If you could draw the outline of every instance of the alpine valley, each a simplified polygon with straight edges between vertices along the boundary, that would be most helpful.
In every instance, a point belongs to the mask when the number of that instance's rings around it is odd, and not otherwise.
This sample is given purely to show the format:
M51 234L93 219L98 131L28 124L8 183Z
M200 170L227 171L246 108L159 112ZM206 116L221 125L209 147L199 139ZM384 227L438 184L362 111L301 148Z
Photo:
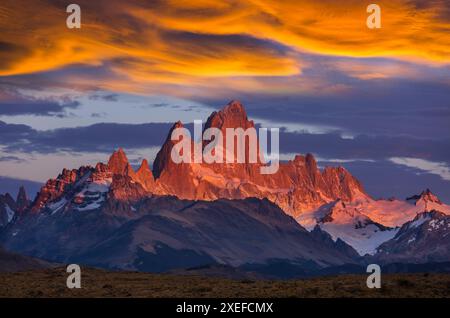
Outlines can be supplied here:
M260 171L261 163L175 163L169 158L175 142L170 139L172 130L184 126L178 121L170 131L151 167L144 159L138 169L133 169L122 149L115 151L107 162L71 170L64 169L55 179L49 179L32 201L28 199L23 187L15 200L8 194L0 195L0 245L9 252L52 263L74 263L110 269L162 272L194 268L218 267L260 272L274 276L288 276L287 272L300 276L343 271L358 271L369 262L378 262L392 267L394 263L418 266L450 262L450 206L443 204L429 189L407 199L376 200L366 193L362 184L348 171L342 167L319 168L313 155L297 155L292 161L280 162L279 170L274 174L262 175ZM254 122L249 120L242 104L233 100L221 110L210 115L203 129L216 128L224 132L228 128L255 128Z

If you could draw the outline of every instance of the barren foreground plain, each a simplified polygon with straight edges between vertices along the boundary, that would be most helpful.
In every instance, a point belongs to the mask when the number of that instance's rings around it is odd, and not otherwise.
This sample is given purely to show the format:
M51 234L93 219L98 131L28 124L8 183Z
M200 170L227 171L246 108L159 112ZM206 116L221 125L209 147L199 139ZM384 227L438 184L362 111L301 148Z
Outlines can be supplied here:
M39 297L74 297L78 298L91 297L122 297L155 298L165 297L174 298L200 298L204 297L237 298L255 297L272 298L295 298L374 297L392 298L403 297L450 298L450 274L388 274L382 275L382 289L367 289L366 284L366 275L353 275L331 276L307 279L283 280L231 279L191 275L157 274L133 272L115 272L96 269L82 269L81 289L69 289L65 286L68 275L63 267L50 269L11 273L0 273L0 297L34 298Z

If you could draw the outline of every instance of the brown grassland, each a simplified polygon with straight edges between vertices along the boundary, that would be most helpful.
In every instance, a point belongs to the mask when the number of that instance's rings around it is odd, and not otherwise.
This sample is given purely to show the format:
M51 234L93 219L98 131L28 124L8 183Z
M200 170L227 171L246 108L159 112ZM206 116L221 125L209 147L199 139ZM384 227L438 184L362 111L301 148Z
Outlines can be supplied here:
M0 297L139 297L153 298L166 297L192 298L197 297L219 297L224 298L233 297L268 297L272 298L311 297L387 297L391 298L402 297L443 297L450 298L450 274L388 274L382 275L382 288L377 290L366 288L366 275L348 275L307 279L285 280L237 280L209 277L163 274L156 274L132 272L114 272L95 269L82 269L82 289L69 289L65 286L68 275L63 268L53 269L14 273L0 273Z

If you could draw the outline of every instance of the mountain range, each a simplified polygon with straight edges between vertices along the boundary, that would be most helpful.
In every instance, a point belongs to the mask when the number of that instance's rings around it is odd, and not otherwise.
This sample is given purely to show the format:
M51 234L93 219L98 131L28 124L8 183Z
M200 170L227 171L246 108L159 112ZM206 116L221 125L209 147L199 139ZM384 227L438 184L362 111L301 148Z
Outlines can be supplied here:
M326 167L320 170L313 155L298 155L292 160L281 163L276 174L262 175L259 169L263 163L174 163L169 157L176 142L171 140L171 131L184 126L180 121L173 125L152 166L144 159L138 169L134 170L122 148L115 151L106 163L72 169L64 169L56 178L48 180L31 202L22 187L16 199L7 194L0 196L0 244L10 251L55 262L71 262L107 268L161 272L174 269L215 264L237 267L256 267L285 262L309 272L332 267L363 264L369 261L387 264L396 262L415 263L450 262L450 206L444 204L428 189L405 200L376 200L366 193L362 184L343 167ZM228 128L251 128L256 126L249 119L241 103L233 100L221 110L211 113L203 129L216 128L224 132Z

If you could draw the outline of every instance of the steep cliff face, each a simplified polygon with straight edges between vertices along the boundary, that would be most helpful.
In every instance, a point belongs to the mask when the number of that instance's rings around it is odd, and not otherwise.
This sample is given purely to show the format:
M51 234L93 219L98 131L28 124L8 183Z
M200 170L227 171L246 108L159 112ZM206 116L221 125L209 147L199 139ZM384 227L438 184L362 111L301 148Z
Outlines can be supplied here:
M240 145L236 139L233 157L237 154L238 145L244 149L246 159L244 163L207 163L203 162L177 163L173 161L171 155L177 142L184 140L190 147L192 160L196 146L203 150L213 141L204 141L197 145L187 136L181 136L179 140L172 140L172 133L176 128L183 128L182 122L176 122L170 130L166 140L157 155L151 172L148 162L144 160L137 171L133 170L124 151L119 149L113 153L106 164L99 163L95 168L86 167L70 170L64 169L56 179L50 179L42 189L32 206L32 212L37 212L49 203L58 201L62 197L68 197L73 203L80 204L84 201L89 203L89 196L82 194L73 199L71 195L83 188L83 184L102 184L113 198L127 200L151 194L162 195L172 195L182 199L196 200L241 199L251 197L266 198L281 207L286 213L296 217L306 211L312 211L325 204L336 200L351 201L357 198L368 198L359 182L347 171L341 167L334 168L328 167L321 171L317 166L317 162L312 154L298 155L291 161L280 163L279 170L274 174L261 174L260 167L264 164L258 155L256 162L249 162L249 142ZM212 114L208 119L203 131L213 127L222 131L224 136L223 145L226 145L226 129L231 128L240 128L244 130L255 127L254 123L248 119L245 109L238 101L232 101L221 110ZM259 154L259 144L256 138L256 150ZM228 154L224 152L224 161ZM183 150L178 153L183 156ZM218 148L220 152L224 148Z
M22 212L23 211L29 206L31 202L28 198L24 187L22 186L21 186L17 195L16 202L16 207L18 212Z
M239 144L237 139L233 134L227 135L227 128L232 132L237 128L241 128L243 133L248 132L249 128L254 129L255 127L254 122L249 120L244 106L238 101L232 101L221 110L213 112L209 117L206 122L203 132L204 133L209 129L217 129L221 132L223 137L222 141L223 147L221 147L224 162L232 158L234 162L237 162L238 152L242 150L244 161L247 162L251 162L251 154L250 156L251 147L254 146L253 150L255 158L253 158L254 163L261 161L259 157L259 146L257 138L257 134L250 134L246 135L247 140L253 139L253 146L248 141L245 145ZM216 171L222 171L223 165L221 164L214 164L212 169ZM202 143L202 149L205 150L206 146L212 142L214 142L214 140L209 141L207 140ZM231 151L227 151L226 146L229 142L233 143L233 147L229 147ZM239 165L233 167L239 169ZM254 168L258 165L253 164Z
M49 203L59 198L64 195L71 190L79 181L88 176L91 172L92 168L90 167L81 167L78 169L69 170L64 168L62 172L56 179L49 179L39 192L31 207L31 213L37 213Z
M143 159L140 166L136 172L135 176L135 180L137 180L144 188L146 190L151 192L154 188L155 185L155 181L152 172L146 159Z
M168 135L165 141L157 155L154 161L153 168L153 174L155 178L160 178L163 173L168 173L172 171L178 167L171 159L171 152L177 141L172 140L171 138L173 131L180 128L184 128L183 124L178 120L172 127L169 131Z
M109 159L108 164L108 168L111 173L115 174L119 174L121 175L130 173L133 174L132 169L130 171L130 167L128 159L125 153L122 148L120 148L112 154Z
M285 163L281 163L278 171L274 174L261 175L260 168L262 163L259 157L254 163L249 162L249 143L243 144L246 159L245 163L217 163L189 163L175 164L170 157L171 151L176 143L170 139L173 129L184 126L179 122L174 125L156 158L153 171L156 178L155 193L173 195L183 199L215 200L220 198L239 199L250 197L266 198L280 206L285 212L295 217L306 211L313 210L326 203L339 199L350 201L357 197L368 197L361 185L348 171L341 167L333 168L329 167L322 171L318 169L316 161L312 153L305 156L297 155L294 160ZM226 128L239 128L246 129L255 127L253 121L248 120L244 107L238 102L232 101L220 111L213 113L207 120L204 131L209 128L216 128L223 132L223 145L226 145ZM203 141L202 147L203 151L210 141ZM234 156L236 155L238 143L235 142ZM194 144L191 140L192 147L190 151L194 152ZM257 141L257 153L259 153L259 142ZM227 153L223 150L224 160Z
M214 111L209 117L205 125L205 130L212 127L220 129L225 135L226 132L226 128L233 128L240 127L244 129L251 128L255 128L254 122L249 120L245 109L243 105L238 101L233 100L226 105L222 110L218 111Z

